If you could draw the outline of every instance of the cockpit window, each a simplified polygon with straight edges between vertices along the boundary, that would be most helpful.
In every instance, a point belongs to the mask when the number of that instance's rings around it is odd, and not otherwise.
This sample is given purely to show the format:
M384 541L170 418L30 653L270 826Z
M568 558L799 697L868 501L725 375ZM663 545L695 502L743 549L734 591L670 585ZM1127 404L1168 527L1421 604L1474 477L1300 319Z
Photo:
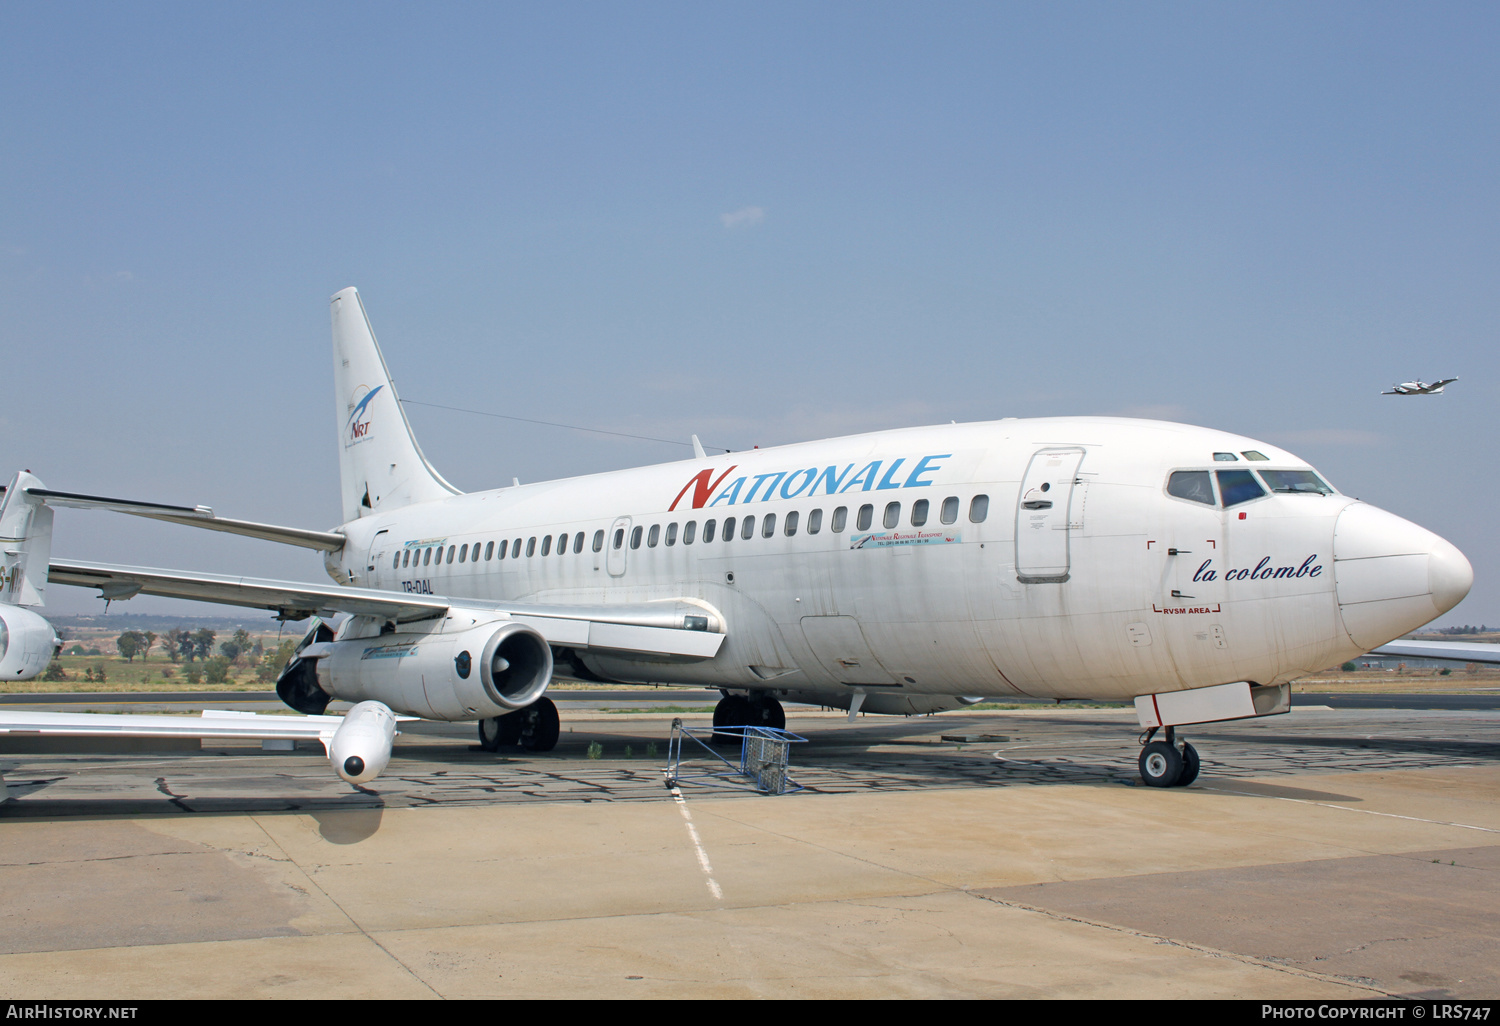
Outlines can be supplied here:
M1217 472L1219 487L1223 500L1223 504L1226 508L1261 497L1266 493L1249 470L1222 470Z
M1212 455L1215 462L1233 462L1238 461L1238 457L1234 453L1228 452L1216 452Z
M1320 479L1314 472L1305 470L1263 470L1259 473L1271 491L1277 493L1301 493L1326 495L1334 494L1333 489Z
M1213 506L1215 502L1209 471L1177 471L1170 475L1167 490L1169 495Z
M1240 454L1248 461L1269 461L1268 457L1258 451L1251 450L1249 451L1244 451Z

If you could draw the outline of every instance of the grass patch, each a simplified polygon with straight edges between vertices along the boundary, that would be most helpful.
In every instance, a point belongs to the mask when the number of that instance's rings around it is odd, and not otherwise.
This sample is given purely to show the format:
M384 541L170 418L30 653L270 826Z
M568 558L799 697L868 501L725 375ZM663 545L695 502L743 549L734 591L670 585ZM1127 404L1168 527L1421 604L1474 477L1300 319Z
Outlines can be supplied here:
M715 706L684 706L670 705L667 706L633 707L627 708L610 708L602 711L612 714L669 713L673 714L694 713L713 713Z
M1049 710L1083 708L1093 708L1110 709L1133 708L1132 704L1113 702L1070 701L1063 703L1054 703L1050 705L1042 703L1010 703L984 702L951 711L957 713L968 711L986 711L1003 710L1007 711L1026 710Z

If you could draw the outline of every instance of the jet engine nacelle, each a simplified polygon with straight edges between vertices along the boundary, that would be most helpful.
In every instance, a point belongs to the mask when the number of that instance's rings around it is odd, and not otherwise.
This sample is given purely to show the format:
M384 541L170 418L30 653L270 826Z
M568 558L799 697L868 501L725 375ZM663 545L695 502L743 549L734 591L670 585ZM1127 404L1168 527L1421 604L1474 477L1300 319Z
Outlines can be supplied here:
M45 670L62 644L51 624L44 617L18 606L0 603L0 680L27 680L35 678Z
M382 703L399 713L429 719L453 721L497 717L532 704L547 690L554 669L549 643L534 629L515 621L489 621L462 631L396 632L373 637L338 640L304 649L302 659L316 658L316 685L331 698L357 702L373 701Z
M357 785L371 781L384 770L391 757L397 722L395 714L383 703L367 700L351 708L330 741L327 750L329 761L336 773L347 782Z

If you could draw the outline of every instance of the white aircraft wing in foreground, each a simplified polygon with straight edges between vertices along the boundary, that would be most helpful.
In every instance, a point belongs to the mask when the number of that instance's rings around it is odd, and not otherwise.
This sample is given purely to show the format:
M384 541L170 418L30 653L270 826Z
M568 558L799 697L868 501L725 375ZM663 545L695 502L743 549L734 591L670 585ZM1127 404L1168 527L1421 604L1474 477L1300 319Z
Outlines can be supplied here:
M1447 659L1478 663L1500 663L1500 644L1476 642L1418 641L1400 640L1392 642L1371 650L1370 655L1393 656L1415 658Z
M333 769L350 784L366 783L383 771L390 758L397 722L412 717L397 717L383 704L371 701L358 704L341 716L272 715L220 710L203 712L200 717L142 714L57 713L25 711L0 713L0 737L99 737L293 740L315 739L322 743Z

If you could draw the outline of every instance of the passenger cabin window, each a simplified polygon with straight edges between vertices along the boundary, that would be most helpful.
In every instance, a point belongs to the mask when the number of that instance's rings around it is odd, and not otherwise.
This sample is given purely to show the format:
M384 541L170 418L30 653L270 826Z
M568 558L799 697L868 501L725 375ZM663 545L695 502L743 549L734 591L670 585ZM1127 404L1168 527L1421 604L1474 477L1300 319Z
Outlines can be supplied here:
M507 554L507 547L508 543L503 539L499 544L498 549L497 558L502 560L506 558Z
M424 550L423 565L425 566L430 564L432 559L433 549L429 547Z
M528 539L526 550L526 554L528 558L533 557L535 554L537 540L535 536Z
M756 516L746 516L742 519L741 540L748 540L753 537L755 528Z
M860 507L857 515L856 529L861 531L870 529L873 519L873 505L869 504L865 504Z
M557 541L557 555L565 555L568 547L569 536L566 532L559 534Z
M400 567L401 553L398 549L393 555L393 570Z
M989 499L988 495L977 495L971 500L969 515L970 522L981 523L985 521L987 517Z
M697 525L695 521L689 521L684 526L682 540L684 545L692 545L695 539Z
M550 554L553 538L549 535L547 536L543 536L542 543L541 555L545 557Z
M1209 471L1177 471L1170 474L1167 489L1168 495L1213 506L1215 502Z
M956 496L951 496L944 499L941 509L940 516L941 523L946 524L951 524L956 522L959 509L959 498Z
M647 539L647 546L653 548L657 546L660 538L660 525L651 525Z
M815 535L819 533L821 529L823 516L823 512L820 508L814 510L809 514L807 526L807 533L810 535Z
M900 502L889 502L886 507L883 516L883 526L888 529L893 529L899 525L901 506Z
M777 517L776 513L768 514L763 518L762 529L762 538L770 538L774 536Z
M624 536L624 529L620 528L615 531L613 542L613 549L618 550L622 548Z
M603 529L597 529L593 537L592 544L592 551L596 553L602 551L604 541L605 533Z
M793 511L786 514L785 520L784 533L789 537L795 536L797 532L799 523L800 515L797 511Z
M727 517L723 523L722 540L726 543L734 538L736 522L736 517Z
M516 537L511 545L511 558L520 558L521 555L522 539Z
M703 542L706 544L711 543L715 540L716 526L716 520L712 519L705 522L703 533Z
M1262 497L1265 491L1249 470L1222 470L1217 472L1218 482L1223 504L1226 508Z
M486 543L484 560L489 561L492 559L495 546L495 542L491 541Z
M447 553L446 563L451 564L453 563L456 550L455 546L449 545Z
M410 565L411 550L407 549L402 556L402 567L404 568Z
M833 513L831 523L831 531L835 533L842 533L845 528L847 521L847 507L836 507Z
M928 521L929 501L925 499L921 499L916 501L913 505L911 517L911 525L914 527L921 527Z
M630 546L632 550L638 549L641 544L644 529L640 526L636 526L633 530L631 536L631 541Z
M460 549L459 560L460 563L466 562L466 559L468 551L468 545L464 544Z
M670 547L676 545L678 534L678 524L672 521L667 528L665 542L666 546Z
M582 552L584 546L585 536L585 532L580 531L576 535L574 541L573 550L574 554L578 554Z
M1334 494L1334 490L1311 471L1299 470L1261 470L1260 475L1270 490L1275 493L1291 493L1327 495Z

